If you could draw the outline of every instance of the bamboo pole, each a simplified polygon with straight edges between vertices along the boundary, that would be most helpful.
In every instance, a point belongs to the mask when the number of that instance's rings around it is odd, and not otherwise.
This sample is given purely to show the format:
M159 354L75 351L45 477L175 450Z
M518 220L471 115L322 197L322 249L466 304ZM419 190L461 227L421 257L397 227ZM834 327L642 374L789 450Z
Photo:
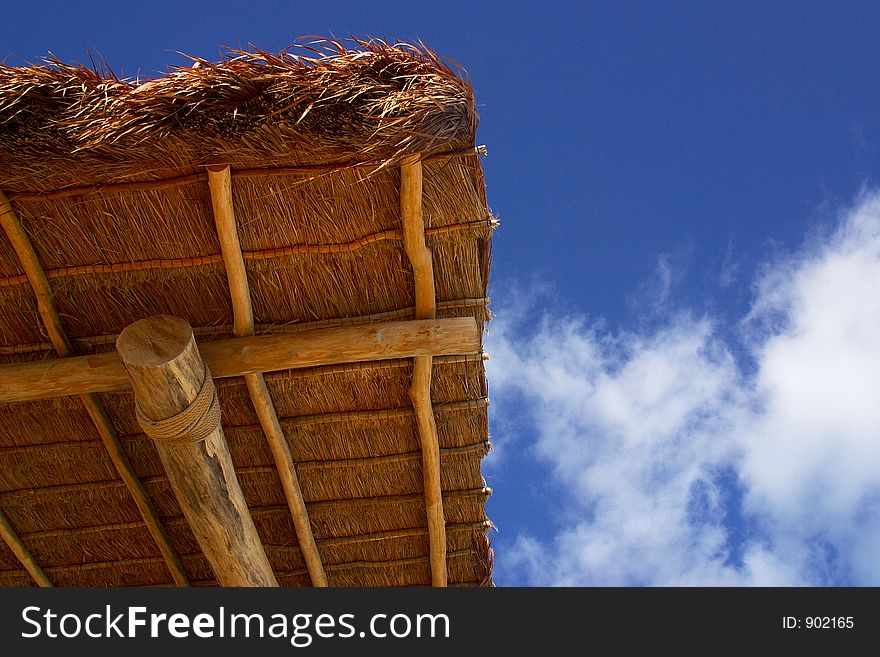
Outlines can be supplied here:
M410 321L318 329L295 334L283 334L235 338L206 342L198 347L214 378L234 377L252 373L368 361L380 361L424 355L463 355L479 353L479 330L472 316L437 320ZM102 392L119 392L129 390L131 385L118 353L108 352L94 355L4 365L0 366L0 403L23 401Z
M179 586L188 586L189 582L179 558L176 554L153 506L119 441L114 428L99 398L92 391L82 390L80 398L96 429L116 470L128 489L148 530L156 543L168 567L174 581ZM0 222L17 255L37 299L38 311L55 350L64 359L73 356L74 350L64 330L52 297L52 291L37 254L21 223L7 199L0 193Z
M262 373L252 373L244 376L248 391L270 448L294 525L298 542L309 572L313 587L328 587L328 581L315 540L293 459L288 444L281 427L275 407ZM254 321L250 291L235 220L232 193L230 166L217 169L208 168L208 179L215 221L227 275L233 307L234 333L237 337L254 336Z
M412 382L409 391L416 417L422 451L423 476L431 562L432 586L447 587L448 578L446 558L446 536L441 483L439 441L431 401L430 391L432 371L432 355L414 357ZM403 225L404 248L413 268L415 291L416 320L435 318L436 306L433 267L431 253L425 243L425 229L422 212L422 164L417 155L401 162L400 209Z
M9 522L4 513L0 509L0 533L7 545L27 571L40 587L52 587L52 584L40 565L17 534Z
M258 535L237 479L220 421L219 405L210 372L199 354L190 326L185 320L167 316L145 318L130 325L119 336L116 345L131 379L137 406L139 423L154 442L171 485L195 536L221 584L225 586L278 586Z

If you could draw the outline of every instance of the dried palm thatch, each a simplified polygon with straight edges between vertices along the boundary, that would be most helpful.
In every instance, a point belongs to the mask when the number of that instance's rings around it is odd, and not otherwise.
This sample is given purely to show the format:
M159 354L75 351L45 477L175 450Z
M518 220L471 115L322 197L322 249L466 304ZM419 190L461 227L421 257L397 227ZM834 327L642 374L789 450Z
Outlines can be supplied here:
M424 238L432 252L437 318L474 317L480 327L489 319L486 295L492 229L475 132L477 122L471 84L449 63L424 47L375 41L344 44L322 40L306 54L231 51L217 64L200 59L143 84L53 60L31 68L0 67L0 201L6 198L4 221L13 215L43 272L57 326L53 329L17 247L0 239L0 366L111 351L117 335L132 322L158 313L183 317L201 342L232 337L236 321L205 166L229 165L236 223L257 333L303 333L318 328L414 319L417 301L412 268L404 247L400 205L401 161L416 156L422 162ZM152 443L137 423L130 391L0 404L0 508L7 525L53 584L90 586L218 583L183 515ZM339 364L274 372L264 377L295 468L317 549L330 586L408 586L432 583L420 432L408 391L413 374L412 358ZM477 355L434 357L430 390L438 441L449 585L491 585L492 562L480 461L489 448L483 359ZM242 378L216 380L224 430L240 486L277 580L282 585L308 585L312 581L285 498L276 463ZM25 587L36 582L14 549L0 542L0 585ZM145 491L141 500L133 493L132 480ZM112 439L121 447L112 458Z

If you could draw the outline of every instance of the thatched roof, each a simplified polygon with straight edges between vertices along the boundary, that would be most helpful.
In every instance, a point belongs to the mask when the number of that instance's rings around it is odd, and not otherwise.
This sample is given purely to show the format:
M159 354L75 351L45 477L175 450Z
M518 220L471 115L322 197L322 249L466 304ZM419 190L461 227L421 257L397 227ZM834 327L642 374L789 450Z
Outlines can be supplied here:
M233 308L213 212L205 165L230 165L235 216L250 289L256 333L303 333L315 328L414 319L416 302L412 268L404 250L400 208L401 160L417 154L423 161L425 239L433 254L437 318L474 316L480 328L489 317L486 296L492 228L475 140L476 116L471 85L454 67L422 47L374 42L343 46L325 41L311 56L233 52L219 64L201 60L143 84L55 61L28 68L0 67L0 188L30 241L49 284L62 329L78 356L113 351L115 338L128 324L161 313L188 319L199 343L233 337ZM265 376L298 475L314 537L331 586L422 586L431 582L420 437L408 391L413 369L412 358L283 370ZM0 404L0 512L55 585L157 585L173 583L167 565L80 396ZM482 358L479 354L434 358L431 394L439 442L449 585L489 585L492 574L481 460L488 450L487 391ZM282 585L309 585L310 581L270 449L243 380L235 377L216 380L225 434L244 496L275 574ZM96 394L191 583L209 585L217 582L175 498L153 443L136 422L132 392ZM0 238L0 363L7 365L60 357L18 251ZM0 541L0 586L26 586L34 583L12 550Z

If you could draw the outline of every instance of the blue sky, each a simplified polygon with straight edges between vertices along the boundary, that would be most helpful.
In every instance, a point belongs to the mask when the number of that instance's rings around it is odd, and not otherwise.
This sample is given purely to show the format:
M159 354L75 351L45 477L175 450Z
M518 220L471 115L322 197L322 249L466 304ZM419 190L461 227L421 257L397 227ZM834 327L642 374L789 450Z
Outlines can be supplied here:
M490 149L485 163L490 206L503 222L495 237L491 291L494 319L488 336L491 434L496 448L484 464L485 476L496 492L490 503L498 584L591 585L731 584L879 585L880 576L880 267L880 6L876 3L597 3L217 2L6 3L0 9L0 53L8 64L34 62L50 51L65 61L88 61L87 51L100 54L118 74L147 76L184 61L177 51L214 59L223 45L282 49L300 35L374 35L419 40L464 65L473 80L481 117L478 139Z

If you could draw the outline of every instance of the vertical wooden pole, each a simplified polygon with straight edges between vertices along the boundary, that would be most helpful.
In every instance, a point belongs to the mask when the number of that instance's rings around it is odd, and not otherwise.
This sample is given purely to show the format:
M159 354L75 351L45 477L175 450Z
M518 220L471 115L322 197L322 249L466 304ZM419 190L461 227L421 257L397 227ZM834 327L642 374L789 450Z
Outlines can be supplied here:
M298 542L313 585L317 587L327 587L329 583L314 536L293 459L285 436L281 427L273 401L262 373L250 373L244 375L245 382L274 459L295 528ZM224 166L219 168L208 168L208 178L216 226L227 275L234 314L234 334L238 337L254 335L254 321L250 291L234 214L230 166Z
M277 582L258 536L236 476L220 421L219 406L211 377L196 345L190 325L183 319L166 316L157 316L141 320L127 327L117 339L116 346L131 379L141 425L154 441L172 487L198 542L223 586L277 586Z
M447 587L448 577L446 557L447 545L442 493L439 442L430 394L433 361L431 356L416 356L413 361L413 375L409 393L415 412L422 451L423 477L429 538L432 586ZM422 209L422 164L417 155L401 162L400 207L403 226L404 248L413 268L415 292L416 319L430 319L436 316L436 300L432 256L425 242L425 230Z

